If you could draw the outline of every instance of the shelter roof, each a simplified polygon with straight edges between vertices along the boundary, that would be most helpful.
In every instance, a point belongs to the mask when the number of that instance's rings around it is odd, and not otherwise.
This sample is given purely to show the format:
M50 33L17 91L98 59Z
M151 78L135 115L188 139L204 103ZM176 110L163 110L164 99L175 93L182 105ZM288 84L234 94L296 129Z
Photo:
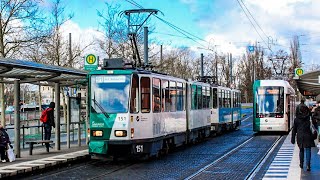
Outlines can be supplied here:
M306 73L298 77L300 78L296 79L295 78L299 91L302 93L300 94L311 96L316 96L320 94L320 84L319 82L320 70L316 70L318 71L314 71Z
M0 78L4 78L1 82L7 83L11 83L16 79L20 80L20 83L27 83L40 84L38 83L44 84L51 85L58 82L63 86L68 86L78 84L82 84L86 82L86 76L88 72L83 70L52 65L43 64L30 61L11 59L0 58Z

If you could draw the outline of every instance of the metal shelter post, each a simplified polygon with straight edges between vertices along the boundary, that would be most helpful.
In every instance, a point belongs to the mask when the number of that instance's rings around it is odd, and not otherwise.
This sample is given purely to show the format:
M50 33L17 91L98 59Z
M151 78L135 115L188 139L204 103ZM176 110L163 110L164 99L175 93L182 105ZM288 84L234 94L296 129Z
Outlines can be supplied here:
M14 146L17 159L21 157L20 152L20 107L19 103L20 99L20 81L18 80L14 80L14 108L15 112L14 127L15 130L14 131L15 137L14 142Z
M71 105L70 101L70 97L68 95L67 98L67 128L66 126L67 130L67 147L70 148L70 126L71 112L70 103Z
M56 144L55 148L56 150L60 150L61 149L60 146L60 83L55 83L55 104L56 108L55 115L56 120L55 125L56 126L55 129L55 146Z
M81 117L81 103L79 103L79 114L78 129L78 145L80 148L81 144L81 125L80 121Z
M0 83L0 104L1 112L5 112L5 108L4 97L4 83ZM4 129L6 125L5 114L6 113L1 113L0 118L1 116L1 124L3 127ZM2 78L1 79L2 81Z
M86 129L85 127L85 133L86 145L90 144L89 143L88 131L89 123L89 103L90 105L89 100L89 94L88 85L86 88L86 112L85 125Z

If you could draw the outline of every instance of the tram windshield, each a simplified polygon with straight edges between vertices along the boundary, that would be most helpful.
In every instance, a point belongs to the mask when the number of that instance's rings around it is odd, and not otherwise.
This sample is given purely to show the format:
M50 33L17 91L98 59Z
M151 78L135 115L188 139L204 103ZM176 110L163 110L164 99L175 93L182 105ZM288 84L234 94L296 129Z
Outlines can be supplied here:
M258 118L267 117L271 117L282 118L284 113L284 88L282 87L261 87L257 88L255 93L256 97L256 115Z
M91 95L92 103L92 109L98 113L124 113L128 111L129 97L130 79L131 75L91 75Z

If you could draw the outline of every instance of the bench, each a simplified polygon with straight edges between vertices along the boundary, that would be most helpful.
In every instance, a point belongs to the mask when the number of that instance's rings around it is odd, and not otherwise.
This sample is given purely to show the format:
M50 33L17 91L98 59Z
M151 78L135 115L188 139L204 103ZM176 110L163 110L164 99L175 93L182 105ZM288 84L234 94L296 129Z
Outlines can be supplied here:
M32 141L27 141L24 143L29 144L29 155L32 155L33 145L36 144L50 143L54 142L51 140L36 140ZM49 152L49 150L47 147L47 152Z

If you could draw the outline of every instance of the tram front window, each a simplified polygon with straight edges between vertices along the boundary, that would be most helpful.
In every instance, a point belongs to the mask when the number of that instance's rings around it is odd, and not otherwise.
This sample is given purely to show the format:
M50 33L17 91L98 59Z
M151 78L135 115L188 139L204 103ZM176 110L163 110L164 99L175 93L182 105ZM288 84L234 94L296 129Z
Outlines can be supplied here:
M257 118L270 117L282 118L284 114L284 88L282 87L259 87L256 91L255 93L256 97L256 116Z
M109 114L112 113L124 113L128 111L129 97L130 79L131 75L93 75L91 78L91 99L96 103L92 103L92 109L98 113L104 113L104 111Z

